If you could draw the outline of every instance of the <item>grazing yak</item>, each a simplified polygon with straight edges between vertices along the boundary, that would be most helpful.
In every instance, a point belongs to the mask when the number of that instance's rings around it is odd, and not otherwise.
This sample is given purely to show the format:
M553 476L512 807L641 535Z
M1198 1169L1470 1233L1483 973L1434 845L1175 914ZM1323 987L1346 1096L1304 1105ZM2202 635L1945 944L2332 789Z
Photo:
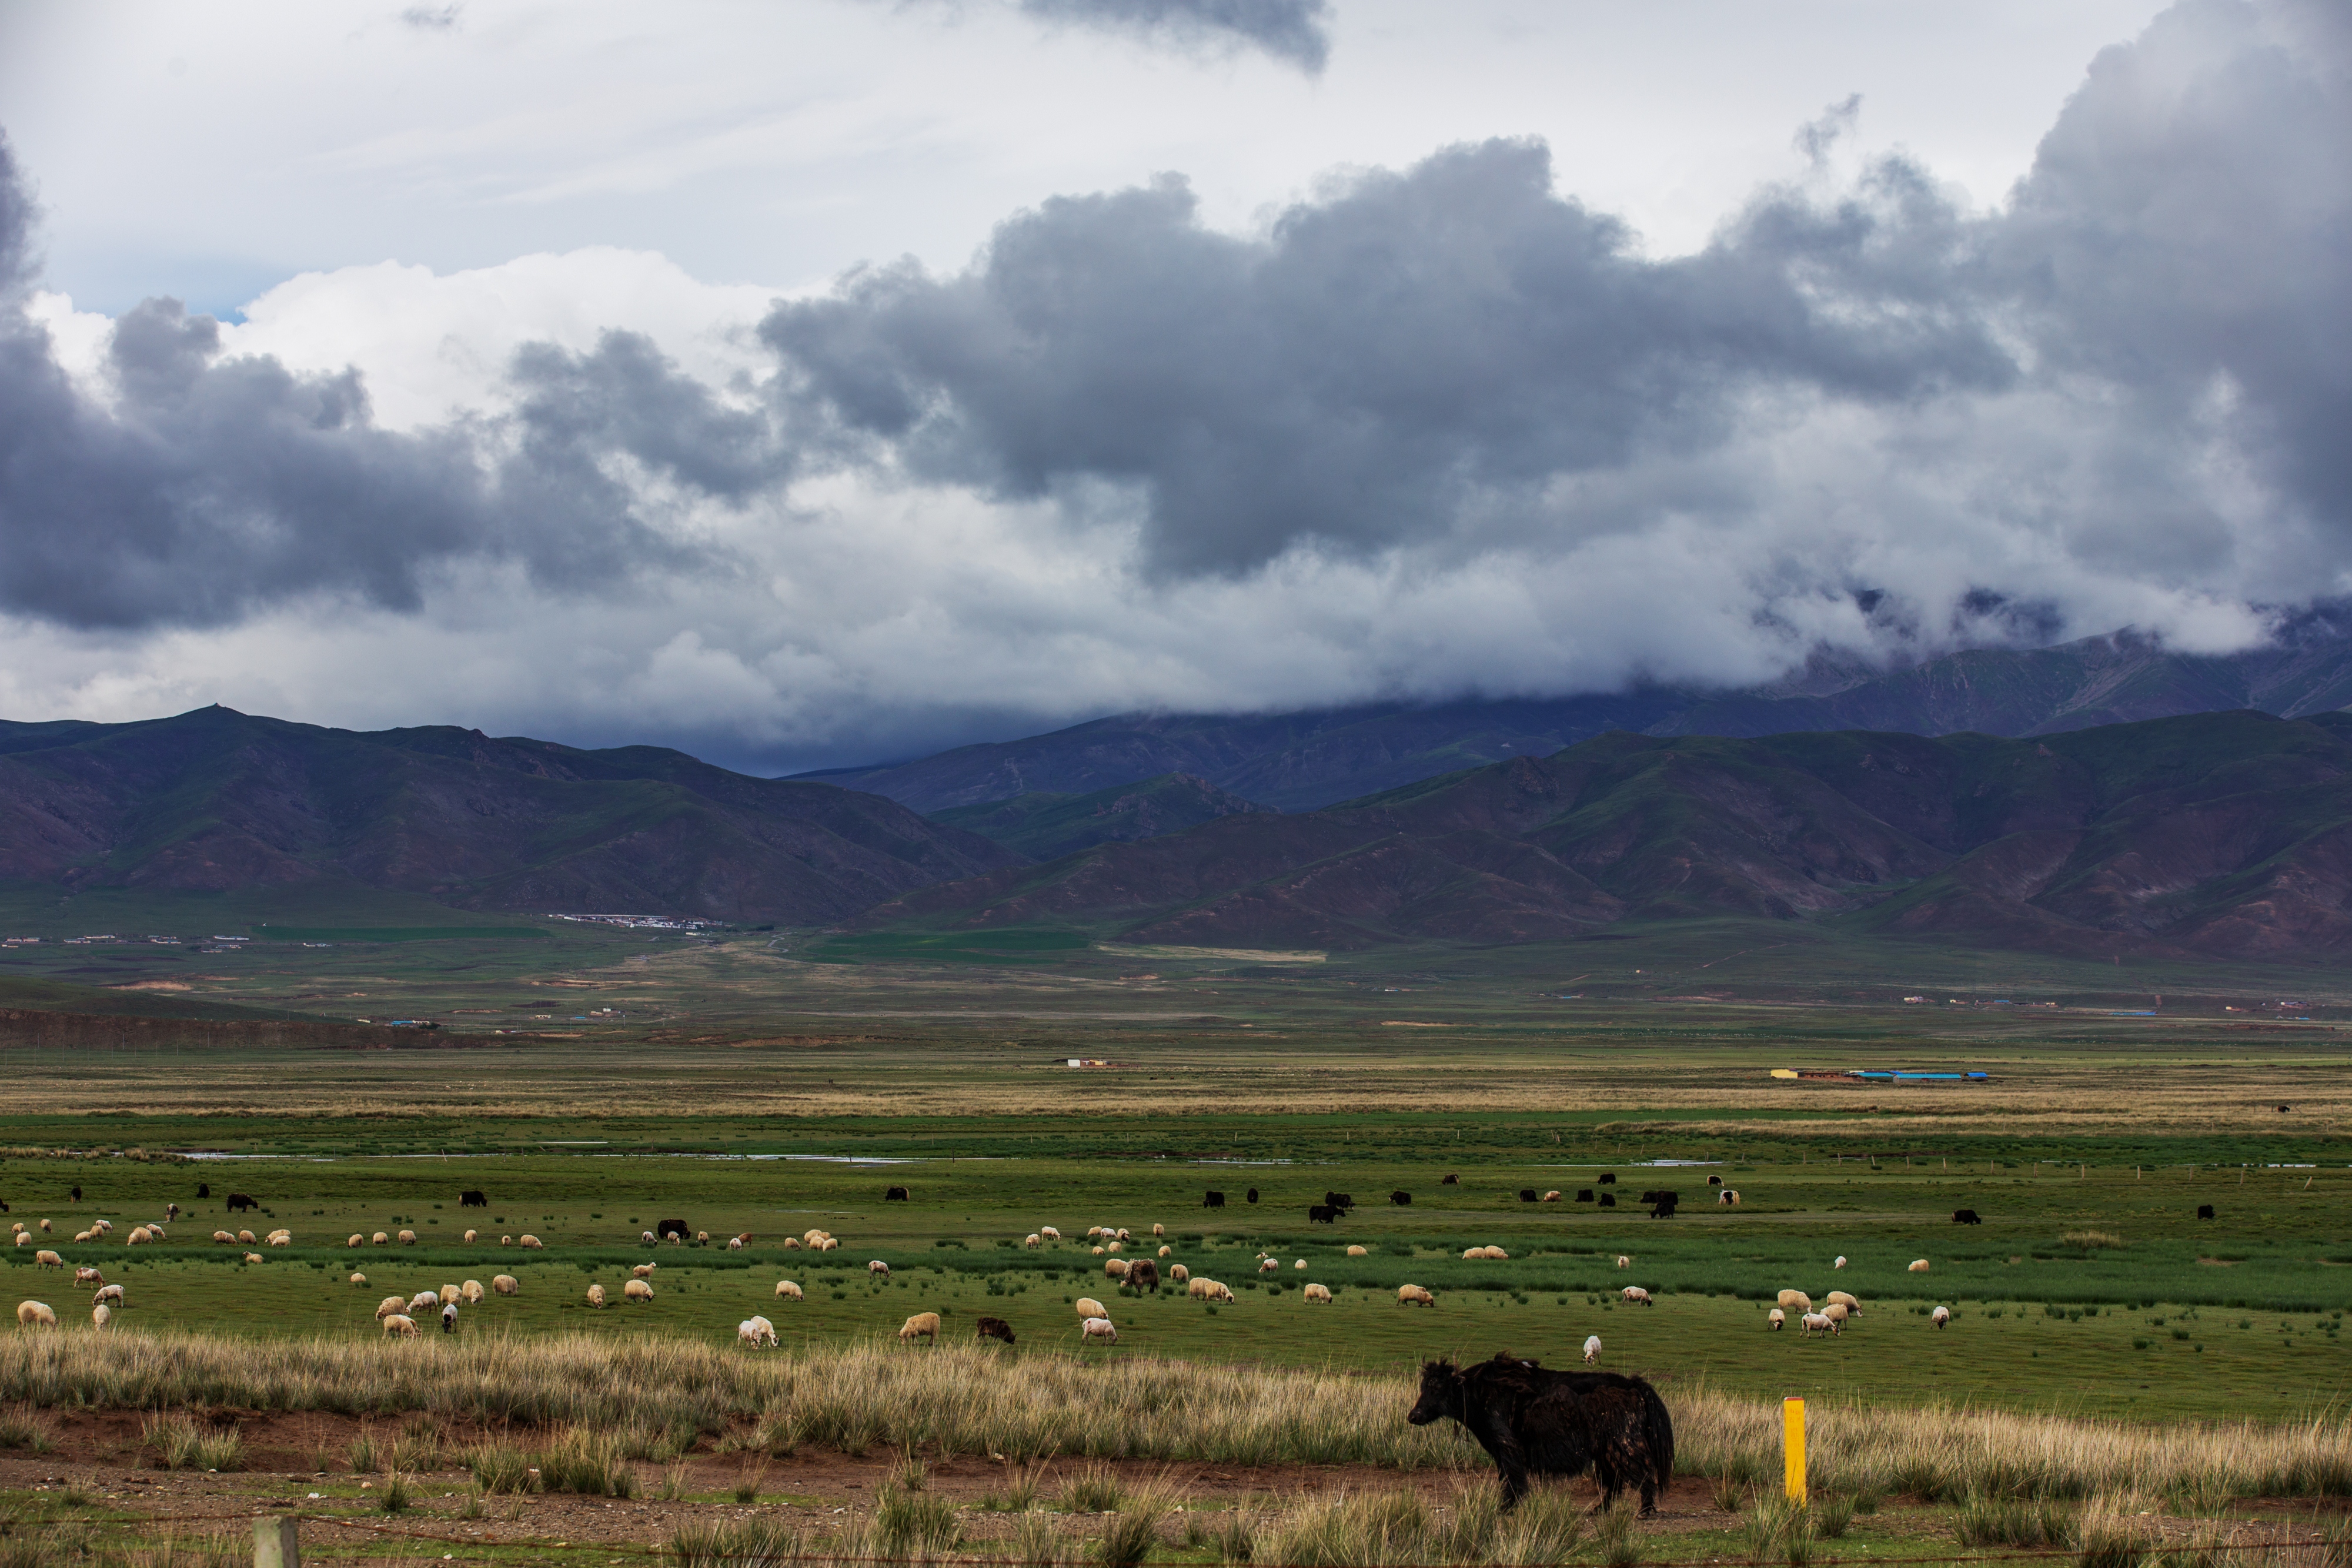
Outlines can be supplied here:
M885 1201L909 1201L908 1189L903 1186L892 1186L886 1188Z
M682 1242L690 1234L690 1227L682 1219L660 1219L656 1227L656 1235L663 1239L675 1239Z
M1673 1474L1674 1439L1670 1416L1662 1399L1645 1380L1627 1375L1547 1370L1537 1362L1497 1354L1493 1359L1461 1368L1445 1360L1423 1364L1420 1396L1406 1419L1420 1427L1447 1416L1462 1424L1498 1466L1504 1510L1512 1509L1528 1490L1529 1475L1571 1477L1591 1470L1602 1491L1605 1510L1627 1486L1639 1487L1643 1516L1654 1514L1656 1496Z
M1539 1195L1536 1188L1530 1187L1524 1187L1519 1189L1518 1196L1519 1200L1524 1203L1537 1203L1539 1199Z
M1610 1193L1601 1193L1598 1199L1598 1206L1606 1208L1615 1207L1616 1204L1616 1198L1614 1195Z
M258 1209L260 1206L257 1200L247 1195L232 1192L226 1200L226 1207L228 1212L236 1212Z
M1350 1194L1327 1190L1324 1199L1325 1205L1335 1209L1343 1215L1352 1210L1355 1206L1355 1201Z
M1259 1201L1259 1194L1258 1189L1252 1187L1245 1192L1245 1202L1254 1205Z
M1981 1218L1973 1208L1961 1208L1954 1211L1952 1218L1954 1223L1971 1225L1982 1224Z
M1597 1180L1599 1185L1608 1186L1616 1184L1616 1177L1613 1172L1604 1172L1598 1176Z
M1458 1173L1449 1173L1441 1178L1441 1185L1458 1185Z
M1325 1224L1335 1224L1342 1212L1330 1205L1312 1205L1307 1212L1311 1223Z
M1160 1287L1160 1277L1156 1264L1151 1260L1136 1260L1129 1262L1125 1274L1126 1284L1134 1291L1156 1292Z
M1580 1203L1591 1203L1595 1201L1595 1195L1592 1188L1583 1188L1577 1191L1574 1201Z
M2200 1206L2197 1211L2197 1218L2200 1220L2212 1220L2215 1217L2215 1210L2212 1205L2208 1204Z
M1409 1207L1412 1201L1412 1196L1409 1191L1399 1189L1391 1191L1390 1197L1391 1204L1399 1207Z
M981 1340L994 1340L1009 1345L1015 1343L1014 1332L1005 1321L992 1316L982 1316L977 1322L977 1338Z
M1223 1192L1215 1190L1207 1190L1204 1194L1202 1207L1211 1208L1223 1208L1225 1205L1225 1196Z
M478 1189L468 1189L461 1192L459 1200L461 1208L487 1208L488 1205L486 1194Z

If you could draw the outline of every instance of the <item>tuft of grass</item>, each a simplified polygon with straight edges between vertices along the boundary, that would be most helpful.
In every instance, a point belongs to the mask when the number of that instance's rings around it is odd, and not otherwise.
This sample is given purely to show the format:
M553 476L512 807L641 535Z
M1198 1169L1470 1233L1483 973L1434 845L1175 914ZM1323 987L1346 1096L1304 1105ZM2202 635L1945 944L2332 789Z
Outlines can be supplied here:
M635 1471L627 1459L625 1445L611 1435L575 1426L564 1433L554 1445L538 1455L541 1484L544 1490L590 1496L635 1497L637 1485Z
M1632 1568L1640 1561L1640 1542L1633 1532L1633 1511L1622 1504L1602 1515L1595 1531L1595 1541L1599 1560L1608 1568Z
M1159 1541L1159 1522L1171 1507L1172 1499L1161 1489L1153 1485L1136 1493L1108 1521L1096 1545L1095 1559L1105 1568L1139 1568Z
M487 1494L520 1494L531 1490L534 1483L529 1457L518 1448L506 1445L487 1445L474 1448L467 1455L467 1466L477 1486Z
M896 1484L887 1483L878 1490L872 1520L875 1536L883 1552L892 1557L944 1554L955 1546L961 1534L955 1509L950 1500L932 1493L909 1491Z
M688 1465L682 1458L666 1466L662 1483L656 1494L659 1500L675 1501L682 1500L687 1494Z
M1851 1497L1842 1497L1824 1500L1813 1510L1813 1521L1818 1532L1822 1538L1833 1540L1843 1539L1849 1532L1856 1510L1856 1500Z
M730 1492L738 1504L751 1505L757 1502L767 1475L767 1464L764 1458L748 1455L740 1464Z
M192 1469L227 1472L244 1469L245 1459L241 1432L235 1427L215 1431L199 1425L191 1416L183 1413L162 1416L149 1416L142 1421L142 1445L153 1450L159 1463L167 1470Z
M2122 1238L2111 1232L2096 1229L2080 1229L2064 1232L2061 1237L2064 1244L2084 1250L2124 1248L2126 1244Z
M1083 1469L1070 1482L1064 1491L1063 1505L1066 1511L1079 1513L1110 1512L1118 1507L1122 1494L1116 1474L1108 1466L1094 1464Z
M786 1521L756 1518L718 1521L689 1521L677 1526L663 1547L664 1554L677 1560L685 1568L784 1568L805 1555L807 1545L804 1535Z
M396 1514L406 1511L414 1501L413 1490L407 1478L396 1469L388 1469L377 1493L377 1507L385 1514Z
M1024 1511L1013 1531L1011 1556L1026 1568L1058 1568L1076 1561L1070 1541L1058 1531L1052 1515L1042 1511Z
M53 1450L55 1444L47 1430L37 1419L31 1406L15 1406L0 1415L0 1449L27 1449L35 1455L46 1454Z
M379 1454L378 1446L372 1431L363 1427L360 1434L352 1440L347 1449L347 1460L352 1473L356 1475L371 1473L378 1469Z

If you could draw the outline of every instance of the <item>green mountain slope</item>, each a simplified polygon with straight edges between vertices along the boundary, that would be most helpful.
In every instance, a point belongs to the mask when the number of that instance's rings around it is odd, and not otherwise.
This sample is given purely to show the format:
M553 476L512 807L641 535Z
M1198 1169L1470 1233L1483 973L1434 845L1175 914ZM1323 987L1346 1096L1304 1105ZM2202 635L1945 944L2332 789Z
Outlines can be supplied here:
M1136 841L1161 836L1230 815L1269 810L1190 775L1174 773L1081 795L1039 791L982 805L950 809L931 813L932 821L975 833L1034 860L1051 860L1102 842Z

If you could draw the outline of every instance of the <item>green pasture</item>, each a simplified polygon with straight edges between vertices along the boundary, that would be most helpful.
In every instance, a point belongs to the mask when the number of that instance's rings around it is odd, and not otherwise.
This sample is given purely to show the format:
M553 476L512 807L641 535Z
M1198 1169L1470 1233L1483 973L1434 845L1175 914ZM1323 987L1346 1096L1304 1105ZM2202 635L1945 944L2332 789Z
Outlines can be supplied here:
M1927 1399L2155 1417L2294 1416L2331 1406L2352 1383L2341 1315L2352 1302L2352 1171L2077 1171L2026 1162L1972 1172L1738 1161L1717 1168L1743 1196L1738 1209L1711 1204L1706 1169L1621 1166L1612 1190L1590 1166L1487 1161L1443 1186L1443 1169L1327 1150L1318 1163L1240 1166L1169 1160L913 1159L881 1165L597 1154L230 1161L13 1156L0 1166L11 1220L54 1223L41 1243L127 1287L121 1322L252 1334L373 1334L378 1300L510 1272L522 1291L461 1312L461 1333L673 1333L729 1342L741 1318L764 1312L789 1341L890 1335L908 1313L937 1309L960 1339L982 1313L1006 1318L1026 1346L1071 1347L1079 1295L1105 1301L1122 1333L1109 1358L1140 1354L1390 1370L1429 1355L1513 1353L1566 1364L1598 1333L1605 1365L1767 1397L1790 1392L1906 1403ZM1122 1295L1082 1236L1090 1224L1130 1228L1129 1258L1169 1245L1172 1262L1235 1287L1237 1302L1213 1310L1176 1291ZM1780 1288L1854 1292L1865 1312L1834 1341L1767 1329L1764 1312ZM16 1298L48 1301L73 1332L87 1332L88 1293L17 1246L0 1255ZM211 1232L279 1226L297 1239L251 1265ZM1518 1202L1523 1186L1622 1193L1625 1207ZM644 1246L638 1234L672 1217L722 1239L707 1246ZM167 1244L128 1248L121 1239L173 1200L184 1207ZM1305 1210L1328 1188L1351 1191L1360 1207L1335 1228L1309 1224ZM1630 1205L1653 1186L1679 1190L1684 1212L1662 1221ZM619 1304L633 1263L656 1262L652 1304ZM827 1255L780 1247L812 1226L842 1239ZM419 1243L346 1248L345 1236L405 1228ZM1410 1281L1437 1292L1435 1309L1399 1308L1394 1287ZM111 1239L75 1245L69 1237L100 1216L117 1224ZM234 1189L263 1200L260 1215L226 1216L221 1201ZM1064 1239L1031 1251L1021 1238L1048 1224ZM1464 1247L1506 1248L1507 1261L1463 1260ZM488 1191L489 1210L460 1210L458 1191ZM2064 1234L2095 1230L2123 1245L2072 1245ZM1649 1289L1655 1306L1623 1305L1625 1284ZM776 1301L778 1279L802 1284L804 1302ZM1308 1281L1334 1290L1328 1307L1302 1301ZM1924 1315L1937 1301L1957 1314L1940 1332ZM596 1312L583 1299L599 1281L615 1304ZM1223 1211L1200 1207L1211 1186L1229 1194ZM1986 1216L1981 1227L1950 1221L1963 1205ZM749 1251L725 1251L723 1238L749 1231ZM530 1232L545 1250L496 1244ZM908 1186L911 1202L883 1201L890 1184Z

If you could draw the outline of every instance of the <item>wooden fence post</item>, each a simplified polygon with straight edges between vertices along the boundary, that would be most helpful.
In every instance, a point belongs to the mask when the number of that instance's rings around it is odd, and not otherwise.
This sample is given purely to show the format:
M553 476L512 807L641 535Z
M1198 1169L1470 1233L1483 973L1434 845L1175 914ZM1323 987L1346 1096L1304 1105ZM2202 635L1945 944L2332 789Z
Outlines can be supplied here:
M254 1568L299 1568L300 1562L297 1520L290 1517L263 1517L254 1521Z

